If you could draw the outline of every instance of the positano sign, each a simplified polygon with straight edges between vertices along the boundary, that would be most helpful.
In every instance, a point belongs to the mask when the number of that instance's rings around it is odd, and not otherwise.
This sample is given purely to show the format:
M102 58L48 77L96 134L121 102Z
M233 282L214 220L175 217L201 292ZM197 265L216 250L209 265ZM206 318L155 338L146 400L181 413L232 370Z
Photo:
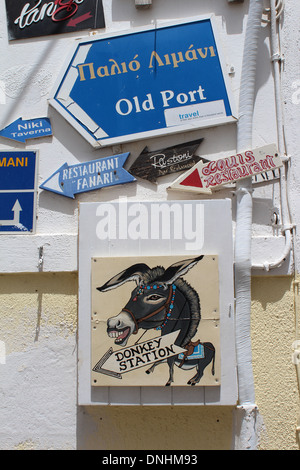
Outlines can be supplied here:
M58 79L50 98L50 103L95 147L103 146L194 129L228 123L236 120L235 113L212 18L196 20L116 35L80 41L73 50Z

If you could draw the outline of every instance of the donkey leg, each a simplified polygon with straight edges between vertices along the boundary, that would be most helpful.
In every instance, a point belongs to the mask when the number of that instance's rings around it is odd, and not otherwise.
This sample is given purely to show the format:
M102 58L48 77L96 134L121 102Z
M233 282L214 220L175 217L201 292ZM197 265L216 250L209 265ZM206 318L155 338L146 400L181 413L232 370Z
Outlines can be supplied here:
M175 362L173 358L171 358L167 360L167 362L169 366L169 378L167 384L166 382L166 386L170 386L171 384L174 380L174 364Z
M186 383L193 386L197 384L201 379L203 375L204 367L201 367L199 362L196 367L197 371L197 373Z
M147 374L149 374L153 372L156 366L164 362L165 362L165 360L161 360L159 361L158 361L154 363L153 363L151 367L144 372Z
M198 371L200 372L196 372L198 373L188 381L187 384L194 386L195 385L199 382L203 375L203 372L202 371Z

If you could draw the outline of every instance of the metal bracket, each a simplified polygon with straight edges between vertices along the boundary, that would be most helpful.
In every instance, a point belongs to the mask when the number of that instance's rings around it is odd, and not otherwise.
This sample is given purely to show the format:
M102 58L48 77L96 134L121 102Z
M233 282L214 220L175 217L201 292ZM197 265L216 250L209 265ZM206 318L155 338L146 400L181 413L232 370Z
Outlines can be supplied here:
M143 9L150 8L152 5L152 0L135 0L135 4L136 8L141 8L139 9L145 8Z

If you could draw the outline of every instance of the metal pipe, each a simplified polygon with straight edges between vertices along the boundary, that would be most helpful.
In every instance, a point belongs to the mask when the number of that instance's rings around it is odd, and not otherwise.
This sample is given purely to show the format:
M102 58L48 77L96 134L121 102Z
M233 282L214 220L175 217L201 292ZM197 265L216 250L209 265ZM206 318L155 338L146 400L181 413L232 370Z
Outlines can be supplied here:
M251 177L236 183L237 203L237 212L235 242L235 281L236 303L236 345L239 394L239 405L235 413L234 444L234 449L255 449L257 445L257 430L255 426L257 419L257 409L255 402L254 382L252 366L251 333L250 326L251 304L251 265L252 211L252 182ZM242 152L252 147L253 110L254 106L256 71L256 64L258 44L263 8L263 0L250 0L244 51L240 93L239 116L237 131L237 151Z
M285 245L282 253L277 259L271 262L266 262L259 264L253 264L252 269L263 269L268 271L280 266L288 257L292 249L292 235L293 225L290 220L290 215L287 192L287 177L289 161L286 157L286 152L284 140L284 130L282 105L280 67L281 57L278 38L277 27L277 21L283 10L283 1L270 0L270 8L266 10L270 14L271 37L271 59L273 63L276 115L278 148L279 154L283 160L283 167L280 171L280 191L281 207L282 231L285 237Z

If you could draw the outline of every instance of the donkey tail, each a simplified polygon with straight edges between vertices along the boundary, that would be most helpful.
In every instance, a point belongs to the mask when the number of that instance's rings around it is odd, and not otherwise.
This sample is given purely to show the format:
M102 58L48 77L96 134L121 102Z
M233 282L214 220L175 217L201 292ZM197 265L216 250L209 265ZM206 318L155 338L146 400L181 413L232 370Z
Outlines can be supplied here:
M212 369L212 375L215 375L215 350L213 353Z

